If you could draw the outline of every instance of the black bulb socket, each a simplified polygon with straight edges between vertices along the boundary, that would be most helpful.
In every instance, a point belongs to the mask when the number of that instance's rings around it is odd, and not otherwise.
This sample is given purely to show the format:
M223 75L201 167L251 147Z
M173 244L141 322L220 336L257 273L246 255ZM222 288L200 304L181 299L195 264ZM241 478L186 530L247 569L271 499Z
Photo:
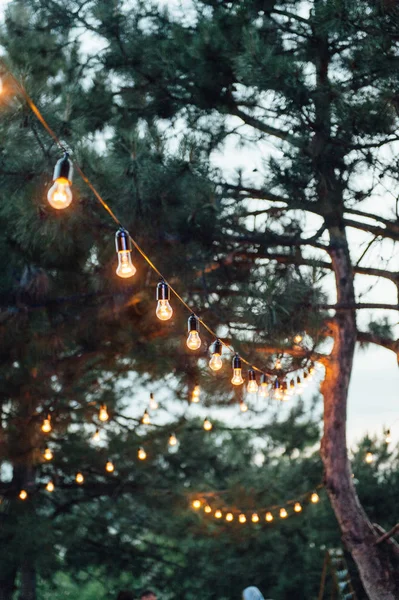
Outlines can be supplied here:
M297 377L297 384L300 385L301 383L301 379L299 375Z
M232 365L233 369L240 369L242 368L242 364L240 356L238 354L234 354L236 355L233 358Z
M216 339L212 345L211 348L211 354L216 354L221 355L222 353L222 344L220 340L218 339Z
M128 231L122 228L119 228L115 235L115 243L117 252L127 251L131 251L132 249L130 237Z
M53 177L53 181L60 179L67 179L71 184L73 175L73 165L69 158L69 154L65 153L63 157L57 161L54 170Z
M248 370L248 380L251 381L256 381L256 374L254 370L252 368Z
M274 388L276 389L280 389L281 385L281 384L278 378L276 378L274 382Z
M168 285L165 281L161 280L157 285L156 292L156 299L157 301L162 300L170 300L170 289Z
M268 382L267 379L267 375L264 373L261 374L260 383L261 385L265 385L266 384L267 386Z
M199 332L200 327L199 326L199 321L197 316L193 314L188 318L188 331L189 333L195 331Z

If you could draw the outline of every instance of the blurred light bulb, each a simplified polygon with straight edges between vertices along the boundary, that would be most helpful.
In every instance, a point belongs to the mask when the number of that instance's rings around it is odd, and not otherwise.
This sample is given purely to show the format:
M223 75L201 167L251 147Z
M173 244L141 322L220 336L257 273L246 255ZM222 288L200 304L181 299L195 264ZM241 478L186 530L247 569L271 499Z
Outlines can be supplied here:
M44 459L48 461L51 461L53 458L53 454L50 448L46 448L43 454Z
M265 373L262 373L260 383L260 388L259 395L264 398L268 396L268 386L267 377Z
M283 391L281 383L278 378L276 378L274 384L274 398L279 401L281 401L283 398Z
M220 510L216 510L214 515L216 519L221 519L223 515L222 516L222 511Z
M201 344L201 340L199 336L199 319L193 313L188 320L188 330L189 334L187 340L187 347L192 350L196 350L200 348Z
M276 369L274 370L281 370L282 368L281 360L280 359L276 359L274 368Z
M294 340L295 344L300 344L302 342L303 338L304 337L300 334L296 334L298 335L295 335Z
M312 377L315 373L315 366L314 362L311 362L310 365L309 372Z
M239 522L243 524L244 523L246 523L246 519L247 521L245 514L241 513L238 518Z
M246 403L244 401L240 401L240 411L242 412L246 412L248 411L248 407Z
M44 433L48 433L51 432L52 428L51 423L51 417L49 414L46 419L44 419L41 429Z
M302 382L300 377L298 374L296 381L296 385L297 383L298 388L302 388Z
M114 472L115 468L113 463L111 462L113 461L108 461L106 464L105 468L108 473L110 473Z
M248 372L248 377L247 392L252 394L257 393L258 389L258 385L256 379L256 375L255 371L251 368Z
M292 379L290 380L289 389L289 393L291 396L295 394L295 383L294 379Z
M115 242L118 259L118 266L116 270L117 275L122 278L129 278L135 275L136 271L136 267L132 264L131 255L132 249L131 245L131 241L129 233L125 229L121 228L116 232L115 238Z
M368 465L369 464L373 463L374 459L374 455L370 452L367 452L365 457L365 461Z
M212 510L211 506L207 505L204 508L204 512L208 514L209 514L213 511Z
M244 383L244 381L242 377L242 363L240 358L238 354L236 354L233 359L232 363L233 371L233 376L230 382L234 385L240 385Z
M104 404L100 406L98 417L100 421L105 422L109 420L109 416L106 405Z
M81 484L84 482L84 477L82 473L80 472L78 472L75 477L75 479L76 483Z
M96 429L96 430L92 437L92 441L96 442L100 440L100 433L99 429Z
M285 508L281 508L279 514L281 519L282 518L286 518L288 515L288 514Z
M259 521L259 515L257 513L253 513L251 519L253 523L258 523Z
M158 283L156 291L156 298L157 302L156 315L160 320L165 321L170 319L173 314L173 310L169 302L170 298L170 289L164 280Z
M151 410L156 410L159 408L159 404L154 397L154 394L152 393L150 393L150 397L149 406Z
M213 425L209 419L207 418L206 417L203 423L203 429L206 431L211 431L213 427Z
M294 505L294 510L297 514L298 513L302 511L302 505L298 502L297 501Z
M221 357L222 351L222 344L220 340L216 339L211 348L212 357L211 358L209 362L210 367L213 371L217 371L221 369L223 365L223 362Z
M271 512L267 512L265 516L265 520L268 522L274 521L273 520L273 516Z
M141 422L144 425L150 425L151 422L149 414L147 410L146 409L142 417Z
M314 504L319 502L319 496L315 491L313 494L312 492L311 498L311 502L314 503Z
M192 502L192 507L196 510L200 509L201 507L201 501L197 499Z
M51 481L49 481L46 486L46 491L50 492L50 493L54 491L55 487L54 483Z
M168 444L172 447L177 445L178 441L176 436L173 432L171 435L170 433Z
M196 384L193 389L191 399L192 403L198 403L200 400L200 396L201 390L199 385L197 384Z
M143 447L140 447L138 451L138 457L140 460L144 460L148 457L147 456L146 452Z
M21 490L19 493L19 498L22 500L26 500L28 496L27 492L25 491L27 490Z
M386 432L385 436L385 440L386 444L390 444L392 440L392 438L390 430L388 429Z
M225 517L226 521L231 522L234 520L234 516L233 513L229 512L228 512Z

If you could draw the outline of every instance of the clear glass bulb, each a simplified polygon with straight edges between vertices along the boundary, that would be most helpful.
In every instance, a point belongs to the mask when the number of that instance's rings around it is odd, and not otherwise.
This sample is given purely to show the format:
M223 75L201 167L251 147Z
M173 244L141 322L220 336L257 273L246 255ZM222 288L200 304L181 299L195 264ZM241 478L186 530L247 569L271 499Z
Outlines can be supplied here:
M274 398L279 401L282 401L284 396L283 391L281 387L277 387L279 388L275 388L274 393Z
M207 505L204 508L204 512L208 514L209 514L213 511L212 510L211 506Z
M145 411L142 418L142 424L146 425L150 425L151 422L150 417L147 411Z
M48 419L44 419L43 423L41 427L41 428L44 433L48 433L51 432L52 428L51 426L50 417L46 418Z
M390 431L387 431L386 433L385 440L386 444L390 444L392 440L392 435L391 437Z
M98 428L94 434L93 433L92 440L94 442L96 442L100 440L100 432Z
M51 492L53 492L55 488L55 486L53 482L51 481L49 481L46 486L46 491Z
M25 490L21 490L19 494L19 498L22 500L26 500L28 496L27 492Z
M150 397L149 406L151 410L156 410L159 408L159 404L154 397L154 396L151 392Z
M201 340L197 331L191 331L188 336L187 341L187 347L192 350L196 350L200 348L201 344Z
M71 203L73 198L69 180L64 178L57 178L54 182L48 192L47 197L49 204L54 208L58 210L64 209L68 207Z
M173 313L173 310L168 300L164 299L165 300L158 300L156 312L156 316L161 320L164 321L168 320L172 317Z
M273 516L271 512L267 512L265 516L265 520L268 522L274 521L273 520Z
M147 456L146 452L143 447L140 447L138 451L138 457L140 460L144 460L148 457Z
M223 515L222 514L221 510L216 510L215 513L215 518L217 519L221 519Z
M175 435L176 434L171 434L169 438L169 446L171 446L172 447L177 445L177 439Z
M250 393L257 393L258 389L258 385L256 381L254 380L250 380L248 383L247 388L247 392Z
M80 472L79 471L76 475L75 479L76 483L81 484L84 482L84 477L82 473Z
M106 471L110 473L114 472L115 467L111 461L108 461L106 464Z
M242 369L240 368L237 368L233 369L233 376L231 380L231 383L234 385L240 385L244 383L244 381L242 377Z
M241 412L246 412L248 409L248 407L246 403L244 402L240 402L240 408Z
M210 368L214 371L217 371L221 369L223 365L223 362L220 354L215 353L210 360L209 363Z
M117 275L122 278L129 278L135 275L136 271L136 267L132 264L131 255L131 250L122 250L118 252L118 266L116 270Z
M203 423L203 427L205 431L209 431L212 430L213 426L211 422L207 419L205 419Z
M103 404L100 408L98 417L100 421L104 422L108 421L109 417L106 406L104 405Z
M287 511L285 510L287 509L282 508L280 511L280 518L286 518L288 515Z
M227 520L225 521L232 522L234 519L234 515L230 512L228 514L227 512L225 519Z
M200 400L200 395L201 389L200 391L200 387L197 383L194 388L192 392L192 396L191 401L194 403L198 403Z
M319 501L319 497L317 493L315 491L313 494L312 492L311 498L311 502L314 503L318 503Z
M371 452L367 452L365 459L365 461L367 464L371 464L373 462L374 458L373 454Z
M251 518L252 522L257 523L259 522L259 515L257 513L253 513Z
M53 457L53 454L51 450L52 449L46 448L43 455L44 459L48 461L51 461Z
M300 503L298 502L296 502L294 506L294 511L298 513L302 511L302 507Z
M192 507L196 510L198 510L201 506L201 501L199 500L194 500L192 503Z
M246 521L247 520L245 515L244 514L240 514L239 517L239 522L241 523L245 523Z
M264 383L260 385L260 388L259 395L264 398L268 396L268 385L265 383Z

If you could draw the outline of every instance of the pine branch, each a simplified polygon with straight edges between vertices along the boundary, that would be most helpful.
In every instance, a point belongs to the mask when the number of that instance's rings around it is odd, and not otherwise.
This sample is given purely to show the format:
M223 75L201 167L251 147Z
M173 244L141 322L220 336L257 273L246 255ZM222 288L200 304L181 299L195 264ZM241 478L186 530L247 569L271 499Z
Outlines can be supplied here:
M252 116L243 111L237 106L230 106L230 113L240 118L248 125L258 130L271 136L276 137L291 144L296 147L302 147L302 142L296 137L289 133L279 129L273 127L268 125L255 117Z

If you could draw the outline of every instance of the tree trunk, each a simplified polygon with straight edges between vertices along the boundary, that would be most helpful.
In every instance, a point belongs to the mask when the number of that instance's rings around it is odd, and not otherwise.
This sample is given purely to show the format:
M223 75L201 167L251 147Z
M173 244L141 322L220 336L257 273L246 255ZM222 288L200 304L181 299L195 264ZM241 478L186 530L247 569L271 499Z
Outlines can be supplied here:
M27 560L21 565L20 574L20 591L18 600L36 600L36 571L32 560Z
M365 590L371 600L394 600L399 598L399 574L395 575L386 547L375 545L377 537L358 499L353 482L351 468L347 455L346 430L347 397L356 340L356 319L354 310L338 311L333 327L334 348L326 364L326 376L321 388L324 399L324 434L321 446L321 453L325 471L325 484L333 508L343 535L343 539L357 566ZM335 274L338 302L354 304L353 274L345 231L343 227L330 227L330 254Z
M0 572L0 600L12 600L13 594L15 589L16 569L11 569L6 572Z

